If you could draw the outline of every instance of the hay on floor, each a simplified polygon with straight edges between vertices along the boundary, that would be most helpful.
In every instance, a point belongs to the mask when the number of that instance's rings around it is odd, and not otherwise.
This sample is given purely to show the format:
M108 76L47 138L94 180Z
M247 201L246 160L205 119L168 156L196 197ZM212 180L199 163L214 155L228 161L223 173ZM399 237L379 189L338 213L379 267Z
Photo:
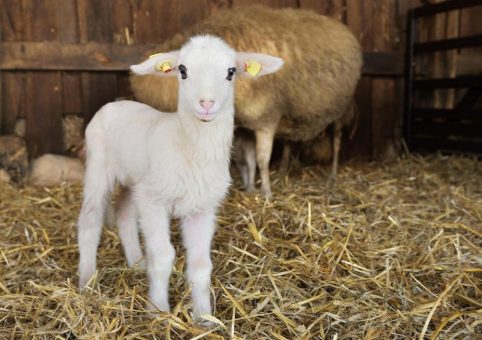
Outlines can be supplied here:
M0 338L103 338L150 339L154 337L170 339L201 338L293 339L324 338L334 339L433 338L439 336L472 339L482 332L482 163L471 158L434 156L425 157L412 156L399 161L383 164L347 164L342 167L335 187L329 190L325 185L326 173L323 168L305 168L292 171L289 178L273 177L274 201L270 203L234 188L219 215L219 225L212 251L214 266L212 288L217 326L209 330L193 326L189 310L190 299L183 275L184 255L177 228L173 228L173 239L178 255L171 281L170 293L172 313L151 318L145 310L147 283L144 271L127 269L116 230L105 227L98 257L98 273L95 288L82 294L77 291L77 266L78 254L75 223L81 198L81 187L64 186L51 189L15 188L0 183Z

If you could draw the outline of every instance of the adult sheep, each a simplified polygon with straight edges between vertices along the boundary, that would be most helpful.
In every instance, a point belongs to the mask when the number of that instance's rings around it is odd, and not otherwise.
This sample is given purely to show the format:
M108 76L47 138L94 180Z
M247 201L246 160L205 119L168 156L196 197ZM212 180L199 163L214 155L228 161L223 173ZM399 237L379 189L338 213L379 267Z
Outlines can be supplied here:
M249 79L240 80L236 85L235 111L237 125L253 130L256 137L256 160L260 171L263 194L267 197L271 196L269 176L269 162L275 136L290 141L304 141L312 139L326 129L328 125L335 123L335 154L337 154L343 121L351 115L354 92L361 73L362 59L361 49L357 40L347 27L338 21L306 10L292 9L271 9L260 6L251 6L232 9L220 10L205 20L183 31L161 45L158 50L173 50L179 48L190 36L198 34L210 34L219 36L236 49L269 54L278 56L286 62L281 72L257 80ZM131 84L136 98L160 110L175 111L177 99L177 84L173 81L151 76L131 76Z

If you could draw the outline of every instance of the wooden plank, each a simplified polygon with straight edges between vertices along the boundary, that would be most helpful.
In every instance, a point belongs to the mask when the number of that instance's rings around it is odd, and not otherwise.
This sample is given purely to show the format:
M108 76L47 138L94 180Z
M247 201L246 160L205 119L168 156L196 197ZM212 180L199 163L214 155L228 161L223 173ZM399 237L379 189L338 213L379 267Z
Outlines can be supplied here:
M297 8L298 4L296 0L233 0L232 2L232 6L235 7L253 5L262 5L274 8L278 8L289 7Z
M47 153L56 153L60 154L64 153L62 138L62 114L61 89L61 79L59 74L43 73L31 73L27 80L27 94L29 99L27 103L26 138L30 157L35 157Z
M77 43L79 40L79 31L77 23L78 20L76 4L75 0L64 0L57 2L56 10L62 15L57 15L57 22L58 36L57 40L62 43ZM62 89L62 110L63 114L72 113L79 114L83 111L82 102L81 81L79 73L75 72L61 73ZM61 51L58 56L62 59L63 55ZM65 17L71 18L71 20L65 20ZM53 68L59 70L61 68Z
M370 6L369 8L365 7L361 1L357 0L346 0L346 11L347 25L358 39L362 45L362 49L365 51L371 51L371 46L365 46L366 40L364 28L367 23L363 23L363 19L367 20L366 16L372 13L365 14L365 10L371 10Z
M80 42L93 41L110 44L113 40L112 19L113 1L98 1L78 0L77 5L79 32ZM86 125L96 112L105 104L115 99L117 90L117 82L115 74L109 73L93 73L89 74L83 74L81 77L84 119Z
M76 72L62 72L62 110L63 114L80 114L83 110L82 96L81 85L80 73Z
M345 148L347 157L352 158L360 157L360 155L371 157L372 151L372 135L371 131L372 127L372 82L371 77L362 77L357 88L355 95L355 101L358 111L358 118L357 129L351 141L345 138L344 143L347 147ZM372 51L372 39L367 23L371 22L372 18L373 5L372 1L346 0L347 10L347 24L358 39L364 51Z
M132 96L132 91L130 87L129 73L121 73L117 75L117 98L131 98Z
M403 74L404 65L403 54L399 52L365 52L363 55L363 59L364 61L362 73L365 75L382 76L402 76Z
M189 0L165 0L161 2L153 0L137 2L133 10L134 12L134 36L136 42L145 43L156 43L158 44L171 37L183 29L192 25L208 15L210 8L208 0L191 1Z
M22 97L25 85L24 82L25 79L22 74L9 72L2 72L0 75L0 133L9 134L13 133L16 120L25 114L25 109L24 102L19 101ZM21 9L21 3L17 1L0 0L0 28L1 38L1 42L22 40L24 35L23 26L23 17ZM4 51L0 46L0 58Z
M155 48L157 45L153 44L133 45L118 45L106 43L101 43L91 42L83 44L66 44L58 42L7 42L2 45L3 52L0 56L0 69L5 70L52 70L75 71L126 71L131 64L139 62L146 52Z
M397 134L397 120L401 115L400 106L400 99L397 95L397 88L395 80L384 78L374 78L372 84L373 89L372 96L372 143L373 156L376 158L383 158L395 155L396 145L395 137ZM378 32L373 37L373 50L386 52L395 51L398 47L396 42L400 40L395 31L396 27L392 24L397 22L395 14L395 7L391 0L379 0L371 23L373 32Z
M117 44L129 45L134 43L133 38L133 11L132 2L129 0L112 0L113 4L112 9L112 18L113 42Z
M52 70L75 71L127 71L131 64L139 62L148 52L156 48L157 44L120 45L114 44L89 42L84 44L67 44L55 42L14 42L3 44L3 55L0 55L0 69L5 70ZM401 75L403 68L403 55L398 52L366 52L364 56L364 73L372 75Z
M346 22L346 17L345 13L346 7L345 0L327 0L323 1L317 0L300 0L299 2L300 8L313 10L317 13L335 18L339 21Z
M18 119L26 117L26 104L25 81L25 76L16 72L2 72L2 120L0 133L5 134L13 134L17 118Z
M208 1L209 11L211 13L213 13L218 10L221 9L231 8L232 6L232 0L210 0Z
M59 72L28 72L26 86L27 99L26 112L26 138L30 157L35 157L48 152L55 153L63 153L62 132L62 109L61 86L61 77ZM56 8L57 0L33 1L32 0L24 2L24 17L26 37L26 41L41 41L56 40L58 32L57 25L58 22Z

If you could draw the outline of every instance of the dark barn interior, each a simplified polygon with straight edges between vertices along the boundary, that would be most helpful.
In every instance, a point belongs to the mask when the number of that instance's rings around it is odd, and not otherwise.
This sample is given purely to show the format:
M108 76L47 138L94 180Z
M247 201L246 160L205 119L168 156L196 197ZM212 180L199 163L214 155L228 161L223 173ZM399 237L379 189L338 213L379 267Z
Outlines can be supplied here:
M5 338L206 338L336 339L415 338L451 338L474 339L482 335L482 161L482 0L100 0L0 0L0 337ZM266 200L258 193L246 193L241 187L239 175L233 170L233 186L218 216L218 229L213 246L212 295L216 305L210 330L193 324L183 271L185 263L179 233L173 228L173 240L178 256L171 281L171 313L152 316L145 310L147 280L142 270L126 268L116 230L106 227L102 238L96 282L99 287L80 294L77 287L76 221L82 200L83 148L85 127L102 105L120 98L132 98L128 71L131 64L139 63L167 39L220 10L252 5L308 9L345 23L361 43L364 63L355 96L357 115L356 127L343 136L339 174L335 184L326 181L331 154L330 129L310 144L297 143L288 174L278 171L282 143L275 144L271 169L274 200ZM81 169L75 183L34 181L30 173L34 159L47 154L67 156Z

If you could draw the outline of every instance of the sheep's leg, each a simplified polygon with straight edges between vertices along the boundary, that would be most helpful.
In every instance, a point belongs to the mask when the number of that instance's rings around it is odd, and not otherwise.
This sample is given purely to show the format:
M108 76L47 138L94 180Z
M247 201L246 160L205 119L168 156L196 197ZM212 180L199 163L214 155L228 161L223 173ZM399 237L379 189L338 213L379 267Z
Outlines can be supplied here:
M248 185L248 169L246 164L244 164L236 163L236 167L237 167L241 176L243 185L246 189Z
M256 190L255 187L256 162L256 151L254 147L251 147L246 150L247 177L247 179L246 188L247 192L253 192Z
M334 123L334 127L333 148L333 155L332 172L330 178L331 181L335 181L337 176L339 157L340 147L341 149L342 129L343 127L341 122L339 121L338 121Z
M215 214L212 212L202 212L186 217L182 219L182 234L187 257L187 277L191 286L194 318L200 321L202 314L211 314L210 292L209 288L211 277L212 264L210 256L211 248L211 243L215 230Z
M264 196L269 199L272 198L272 194L270 184L269 165L272 149L275 132L275 128L268 128L264 129L255 131L256 139L256 159L260 170L261 182L261 190Z
M285 140L283 144L283 150L281 162L280 169L279 173L283 176L286 176L288 172L290 159L291 151L291 145L289 141Z
M136 207L132 196L132 192L125 187L118 202L116 216L120 239L123 246L128 265L130 268L137 264L140 268L145 266L144 260L142 259L143 255L141 248L137 223L138 223L138 216Z
M149 281L149 295L150 305L147 307L152 310L156 308L162 311L170 312L168 297L169 280L175 256L175 251L170 241L169 228L169 217L165 207L150 203L148 199L148 194L144 199L140 199L137 203L137 207L140 218L140 228L143 233L145 242L147 269L147 273Z
M80 257L79 262L79 287L83 289L96 272L96 257L98 245L100 240L102 225L104 221L105 210L109 188L108 180L101 174L105 173L101 167L101 159L97 160L91 159L91 166L86 169L84 192L84 197L78 221L78 237L79 253Z

